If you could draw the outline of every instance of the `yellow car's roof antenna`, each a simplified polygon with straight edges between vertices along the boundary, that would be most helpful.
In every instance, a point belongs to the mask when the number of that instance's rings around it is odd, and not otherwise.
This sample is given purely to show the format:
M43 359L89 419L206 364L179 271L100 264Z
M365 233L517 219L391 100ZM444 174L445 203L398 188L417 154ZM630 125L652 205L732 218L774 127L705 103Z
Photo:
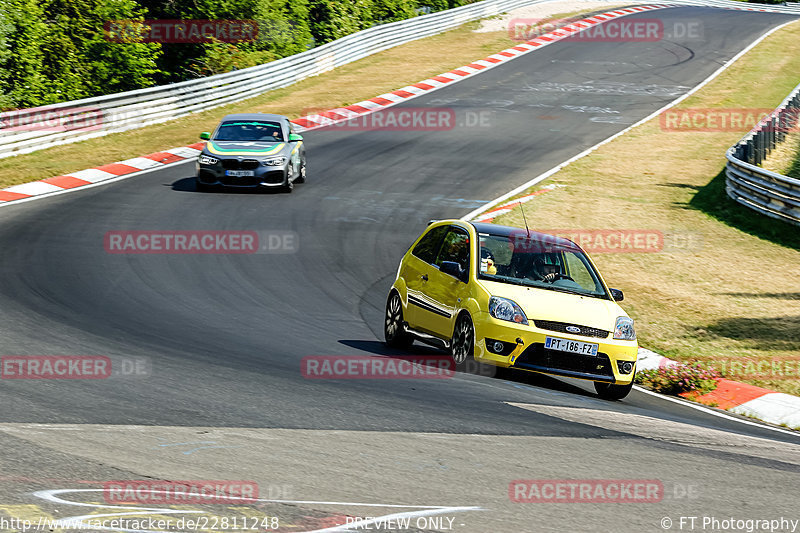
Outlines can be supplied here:
M527 231L527 235L529 239L530 237L530 230L528 226L522 202L517 202L520 207L525 225Z

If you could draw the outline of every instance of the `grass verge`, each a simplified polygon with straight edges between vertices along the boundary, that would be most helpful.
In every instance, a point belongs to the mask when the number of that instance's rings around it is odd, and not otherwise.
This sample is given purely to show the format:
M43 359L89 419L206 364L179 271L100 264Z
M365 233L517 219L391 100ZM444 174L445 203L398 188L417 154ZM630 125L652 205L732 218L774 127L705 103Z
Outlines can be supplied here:
M654 253L609 253L592 255L610 285L626 291L625 309L636 319L640 344L682 362L697 361L726 372L729 378L793 394L800 394L800 234L795 227L761 216L733 202L725 195L724 152L746 132L695 132L663 131L657 117L556 173L549 181L565 185L524 205L530 227L576 229L648 229L674 235L694 236L694 246L678 251ZM798 83L800 24L793 24L773 34L703 89L682 103L682 108L768 108L777 106ZM495 219L495 223L524 227L519 208ZM730 373L730 368L754 368L756 374ZM759 361L770 361L769 365L757 366Z
M761 165L766 169L788 176L800 179L800 133L796 132L789 133L784 142L778 145Z

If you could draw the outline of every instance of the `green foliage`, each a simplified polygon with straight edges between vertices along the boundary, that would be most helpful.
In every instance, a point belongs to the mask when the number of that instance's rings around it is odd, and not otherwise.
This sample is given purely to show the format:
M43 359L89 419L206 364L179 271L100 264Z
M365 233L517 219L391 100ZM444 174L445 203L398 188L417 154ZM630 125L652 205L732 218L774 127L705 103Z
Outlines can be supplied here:
M422 11L437 11L471 3L471 0L256 0L0 0L0 109L32 107L135 89L242 69L305 51L317 44L328 42L375 25L416 17ZM259 27L256 39L238 42L184 43L145 43L135 32L114 38L103 29L116 21L181 20L254 20Z
M9 45L4 62L3 92L10 101L7 105L25 108L139 88L153 84L153 76L157 71L155 60L159 54L159 44L119 43L106 40L102 27L107 20L138 18L142 9L132 0L5 0L9 7L7 17L12 29L6 35Z
M635 377L635 382L653 391L665 394L675 395L685 392L693 392L704 394L715 389L717 385L717 380L721 377L719 373L713 369L705 368L699 362L690 365L682 364L672 365L652 370L639 370Z
M9 93L8 81L10 73L6 66L9 58L11 56L9 36L14 28L11 22L10 15L10 5L8 0L0 0L0 111L11 106L11 97Z
M415 17L417 14L416 8L418 3L414 0L373 0L372 17L373 21L380 23L385 23L397 21Z
M312 35L318 44L323 44L370 27L373 22L371 9L372 5L372 0L352 0L344 3L338 0L311 0L309 4L309 24Z
M252 66L305 51L312 46L313 42L308 24L308 0L174 0L166 3L161 0L139 0L148 11L147 19L186 20L255 20L259 29L254 40L231 43L163 43L164 57L160 63L162 72L159 83L178 81ZM224 54L231 54L229 58L225 59Z

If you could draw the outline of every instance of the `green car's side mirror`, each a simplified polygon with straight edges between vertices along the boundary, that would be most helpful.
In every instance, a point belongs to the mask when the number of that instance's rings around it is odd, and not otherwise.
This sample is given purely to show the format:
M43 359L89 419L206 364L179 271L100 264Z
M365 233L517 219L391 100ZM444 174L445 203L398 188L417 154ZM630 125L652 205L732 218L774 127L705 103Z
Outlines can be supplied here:
M288 138L289 142L291 142L302 141L303 139L302 135L293 133L290 133Z
M203 140L210 140L210 133L208 132L202 132L200 135L200 139Z

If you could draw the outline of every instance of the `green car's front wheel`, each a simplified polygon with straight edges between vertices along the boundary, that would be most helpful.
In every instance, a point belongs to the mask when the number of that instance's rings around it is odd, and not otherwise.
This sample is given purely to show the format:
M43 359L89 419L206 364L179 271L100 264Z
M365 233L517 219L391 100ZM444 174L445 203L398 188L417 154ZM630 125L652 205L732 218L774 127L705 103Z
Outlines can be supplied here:
M302 159L298 173L298 175L295 180L295 183L304 183L306 180L306 162L305 158L303 159Z

